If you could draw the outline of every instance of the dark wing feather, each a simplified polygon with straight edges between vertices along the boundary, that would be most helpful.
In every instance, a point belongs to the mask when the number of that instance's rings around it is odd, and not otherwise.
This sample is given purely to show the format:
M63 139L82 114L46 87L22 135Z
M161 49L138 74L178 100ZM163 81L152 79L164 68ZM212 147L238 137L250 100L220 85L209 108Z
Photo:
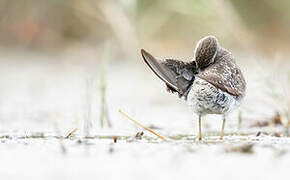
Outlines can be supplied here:
M144 50L142 48L141 53L143 58L146 63L151 69L161 80L165 82L167 89L171 92L178 92L179 96L183 96L186 98L188 91L188 90L194 79L194 76L197 72L196 66L194 61L190 63L185 63L181 61L169 59L167 59L164 61L159 60L154 57L150 54Z
M195 61L188 63L181 61L170 59L166 59L166 60L162 62L169 70L175 74L175 77L174 82L176 82L176 84L181 93L179 93L180 98L182 96L184 96L186 99L188 92L188 91L195 78L195 76L198 72L196 66Z
M216 87L224 91L225 91L234 96L239 97L243 96L245 92L246 88L246 83L242 73L238 66L236 64L234 58L231 53L226 50L222 48L220 48L215 59L215 63L206 68L198 74L198 78L199 77L214 85Z

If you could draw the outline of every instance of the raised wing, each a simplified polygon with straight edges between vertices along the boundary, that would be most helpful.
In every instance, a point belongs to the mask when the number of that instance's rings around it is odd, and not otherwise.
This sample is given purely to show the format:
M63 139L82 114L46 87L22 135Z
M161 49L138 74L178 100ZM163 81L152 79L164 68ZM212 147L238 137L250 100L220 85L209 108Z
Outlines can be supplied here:
M180 61L169 59L167 59L163 61L159 60L151 55L151 54L142 49L141 52L143 58L146 63L155 74L167 85L168 89L172 92L178 92L179 96L183 96L186 98L189 88L192 83L194 79L194 76L197 72L195 62L187 63Z

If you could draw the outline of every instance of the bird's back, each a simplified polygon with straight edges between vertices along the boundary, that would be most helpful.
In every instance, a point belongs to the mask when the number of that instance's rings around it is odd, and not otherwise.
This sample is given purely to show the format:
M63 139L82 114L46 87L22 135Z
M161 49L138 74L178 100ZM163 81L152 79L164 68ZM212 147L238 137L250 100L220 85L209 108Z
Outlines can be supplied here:
M216 57L215 58L215 63L214 63L200 71L200 73L196 76L210 83L216 87L232 95L238 99L242 98L244 96L246 88L246 83L243 75L239 67L238 67L232 54L226 50L222 48L220 48L217 53Z

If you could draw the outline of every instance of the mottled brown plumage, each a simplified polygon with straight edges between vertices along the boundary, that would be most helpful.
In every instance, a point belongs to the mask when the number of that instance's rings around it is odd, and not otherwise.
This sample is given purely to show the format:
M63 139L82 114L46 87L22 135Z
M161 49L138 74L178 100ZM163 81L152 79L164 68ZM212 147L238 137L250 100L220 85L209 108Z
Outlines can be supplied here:
M217 39L213 36L207 36L199 41L197 44L195 51L195 60L198 68L201 69L206 67L212 63L213 63L214 60L217 53L218 47L219 46L218 43Z
M212 84L218 88L229 93L230 94L238 98L242 97L245 93L246 87L246 83L242 73L238 66L236 64L233 55L228 51L220 47L215 58L215 62L202 70L201 71L197 76L202 79L203 79Z

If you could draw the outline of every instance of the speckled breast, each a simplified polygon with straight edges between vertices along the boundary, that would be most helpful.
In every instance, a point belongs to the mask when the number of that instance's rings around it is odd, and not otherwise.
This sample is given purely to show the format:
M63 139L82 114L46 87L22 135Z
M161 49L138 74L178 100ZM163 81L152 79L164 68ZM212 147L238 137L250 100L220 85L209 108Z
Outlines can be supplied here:
M226 114L230 112L234 109L239 105L239 100L234 97L226 92L219 89L208 82L204 80L197 77L192 85L187 98L188 104L192 110L196 113L200 115L211 114Z

